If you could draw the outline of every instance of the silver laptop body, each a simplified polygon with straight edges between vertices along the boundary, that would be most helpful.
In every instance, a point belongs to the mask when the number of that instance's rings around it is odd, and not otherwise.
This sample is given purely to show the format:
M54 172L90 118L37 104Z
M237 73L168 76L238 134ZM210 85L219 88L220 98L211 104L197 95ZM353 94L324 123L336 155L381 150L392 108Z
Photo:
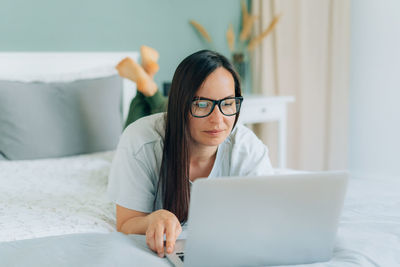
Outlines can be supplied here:
M259 177L230 177L214 179L197 179L192 186L191 200L189 214L187 240L178 240L174 253L166 256L177 266L185 266L254 266L304 264L329 260L332 256L339 219L344 200L348 180L346 172L318 172L308 173Z

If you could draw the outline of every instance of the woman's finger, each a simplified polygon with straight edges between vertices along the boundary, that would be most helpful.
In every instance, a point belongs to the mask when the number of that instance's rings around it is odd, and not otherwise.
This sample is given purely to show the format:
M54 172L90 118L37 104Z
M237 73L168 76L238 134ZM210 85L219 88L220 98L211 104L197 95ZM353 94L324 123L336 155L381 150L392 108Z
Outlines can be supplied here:
M174 224L171 224L166 227L166 250L168 254L171 254L173 252L175 244L176 238L176 229Z
M155 235L154 237L156 250L157 254L161 257L164 257L164 231L165 229L163 224L160 224L156 226L155 231Z
M154 228L149 228L146 233L146 242L148 246L151 250L156 252L155 239L155 232Z
M177 223L175 230L175 236L176 234L175 240L178 238L182 231L182 227L181 227L180 223Z

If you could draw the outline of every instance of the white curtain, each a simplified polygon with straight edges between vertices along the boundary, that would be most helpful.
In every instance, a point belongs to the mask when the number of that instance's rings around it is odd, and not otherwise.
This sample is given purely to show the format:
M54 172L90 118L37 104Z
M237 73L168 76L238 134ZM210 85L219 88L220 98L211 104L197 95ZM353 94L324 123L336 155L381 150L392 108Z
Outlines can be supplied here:
M252 13L259 16L254 29L254 35L265 29L276 14L283 14L274 32L265 39L252 54L253 86L253 92L271 96L278 95L291 95L295 97L295 103L289 104L288 121L288 136L287 167L296 169L313 170L347 169L348 127L348 104L349 50L350 4L349 0L252 0ZM277 151L277 125L273 124L257 125L254 129L259 136L269 147L272 161L276 167Z

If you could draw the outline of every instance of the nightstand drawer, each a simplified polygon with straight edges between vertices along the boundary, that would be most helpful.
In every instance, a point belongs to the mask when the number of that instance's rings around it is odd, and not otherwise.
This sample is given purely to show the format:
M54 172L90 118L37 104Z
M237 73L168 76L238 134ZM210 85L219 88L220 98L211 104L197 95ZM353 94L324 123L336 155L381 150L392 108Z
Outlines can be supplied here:
M245 123L259 123L263 122L274 121L280 119L283 113L282 112L282 106L278 105L261 103L254 101L249 100L243 103L241 110L240 117L240 122Z

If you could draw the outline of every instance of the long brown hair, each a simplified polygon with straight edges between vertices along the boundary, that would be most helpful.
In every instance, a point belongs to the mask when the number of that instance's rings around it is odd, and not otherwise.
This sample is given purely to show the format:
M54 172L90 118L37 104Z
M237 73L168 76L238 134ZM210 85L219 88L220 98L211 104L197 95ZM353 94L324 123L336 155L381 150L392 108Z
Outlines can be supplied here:
M180 63L175 72L170 89L166 119L165 135L162 160L154 207L159 196L160 189L163 202L163 208L170 211L175 214L180 222L187 222L190 197L189 168L190 164L189 151L189 142L190 138L189 123L190 110L194 96L207 77L218 67L223 67L231 73L233 77L235 85L235 96L241 96L241 89L238 75L234 69L233 65L223 56L215 52L207 50L201 50L187 57ZM239 113L235 117L234 127L239 117Z

